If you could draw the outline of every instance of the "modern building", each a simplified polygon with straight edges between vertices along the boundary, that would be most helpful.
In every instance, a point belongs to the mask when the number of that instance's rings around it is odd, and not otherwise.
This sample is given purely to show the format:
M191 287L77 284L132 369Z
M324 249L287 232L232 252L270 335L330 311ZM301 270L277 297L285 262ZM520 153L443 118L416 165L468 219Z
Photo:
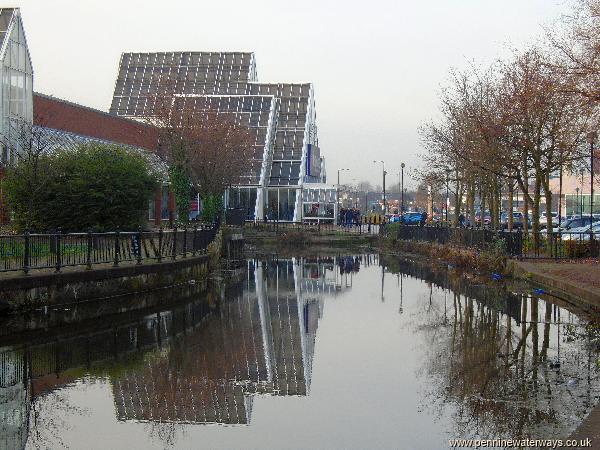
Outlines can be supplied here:
M261 220L265 218L286 221L299 221L305 218L303 204L305 193L315 189L319 190L308 211L315 211L315 220L334 220L335 209L325 205L336 204L329 197L335 194L334 188L321 186L326 180L323 157L321 156L317 132L314 90L311 83L259 83L257 75L255 55L249 52L163 52L159 53L124 53L121 57L110 113L118 116L136 119L146 119L155 114L157 101L162 96L172 96L194 111L213 110L234 115L237 122L250 128L254 141L254 150L247 164L247 170L236 185L228 191L226 201L229 207L245 209L247 220ZM328 197L320 194L325 188Z
M23 124L31 124L32 116L33 70L26 39L20 11L18 8L0 8L0 78L2 82L0 105L0 180L2 179L4 167L13 161L16 154L19 150L19 135ZM8 214L0 184L0 224L8 221Z

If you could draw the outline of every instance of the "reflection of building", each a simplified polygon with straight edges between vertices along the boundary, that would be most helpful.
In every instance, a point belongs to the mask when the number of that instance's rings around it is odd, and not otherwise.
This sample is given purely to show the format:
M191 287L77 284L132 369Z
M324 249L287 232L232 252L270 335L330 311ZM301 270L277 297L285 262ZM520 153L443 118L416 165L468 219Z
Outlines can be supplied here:
M233 290L220 305L218 313L182 338L171 341L168 352L145 360L142 366L129 371L113 380L117 417L121 420L137 420L192 423L248 424L250 420L253 394L287 395L307 395L310 387L316 332L323 305L311 295L305 300L302 295L297 260L280 260L259 263L250 262L244 288Z
M2 351L0 355L0 448L7 449L21 449L25 448L28 435L30 402L26 373L26 366L22 352L16 351Z
M313 85L309 83L281 83L267 84L258 82L254 52L171 52L167 53L124 53L121 58L110 113L123 117L142 118L153 116L157 107L157 99L162 95L174 95L180 110L183 105L192 112L210 109L233 114L237 122L249 128L255 141L251 158L247 162L247 169L237 185L228 192L228 206L245 209L248 219L261 219L265 216L272 220L298 221L302 219L302 192L311 192L314 183L326 182L325 169L318 142ZM336 202L323 198L324 206Z

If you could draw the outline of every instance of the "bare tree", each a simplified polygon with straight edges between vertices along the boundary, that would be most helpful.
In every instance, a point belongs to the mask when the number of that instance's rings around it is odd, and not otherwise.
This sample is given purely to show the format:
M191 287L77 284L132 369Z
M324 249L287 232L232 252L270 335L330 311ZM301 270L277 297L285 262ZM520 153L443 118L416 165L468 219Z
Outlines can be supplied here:
M158 154L170 167L172 182L177 181L175 187L180 217L189 210L190 189L195 188L205 200L210 197L220 197L227 188L240 183L240 178L247 172L252 152L253 137L248 127L241 124L239 115L234 112L222 112L211 107L210 103L197 98L192 101L187 97L175 94L177 88L167 82L158 91L157 95L149 101L152 106L146 119L151 124L159 129L160 139Z

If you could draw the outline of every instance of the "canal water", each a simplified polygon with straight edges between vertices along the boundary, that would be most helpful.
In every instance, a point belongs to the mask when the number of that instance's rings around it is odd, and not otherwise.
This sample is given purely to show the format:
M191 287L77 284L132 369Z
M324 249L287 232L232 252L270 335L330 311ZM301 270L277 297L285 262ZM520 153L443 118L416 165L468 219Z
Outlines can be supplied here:
M250 449L444 449L453 438L565 438L600 400L600 334L585 313L536 292L495 283L475 284L444 268L375 255L343 255L251 260L226 275L227 287L202 293L181 287L181 299L162 308L85 324L64 326L61 330L26 334L18 343L0 340L0 448L147 449L177 448Z

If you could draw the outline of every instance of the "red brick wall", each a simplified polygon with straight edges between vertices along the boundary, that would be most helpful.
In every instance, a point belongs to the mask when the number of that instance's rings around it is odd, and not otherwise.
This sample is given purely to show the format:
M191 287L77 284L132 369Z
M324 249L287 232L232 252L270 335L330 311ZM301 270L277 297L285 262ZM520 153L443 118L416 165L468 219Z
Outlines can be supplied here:
M154 151L157 147L158 137L157 129L139 122L118 117L103 112L65 101L46 96L42 94L34 93L33 100L34 124L37 125L69 132L81 135L143 148Z

